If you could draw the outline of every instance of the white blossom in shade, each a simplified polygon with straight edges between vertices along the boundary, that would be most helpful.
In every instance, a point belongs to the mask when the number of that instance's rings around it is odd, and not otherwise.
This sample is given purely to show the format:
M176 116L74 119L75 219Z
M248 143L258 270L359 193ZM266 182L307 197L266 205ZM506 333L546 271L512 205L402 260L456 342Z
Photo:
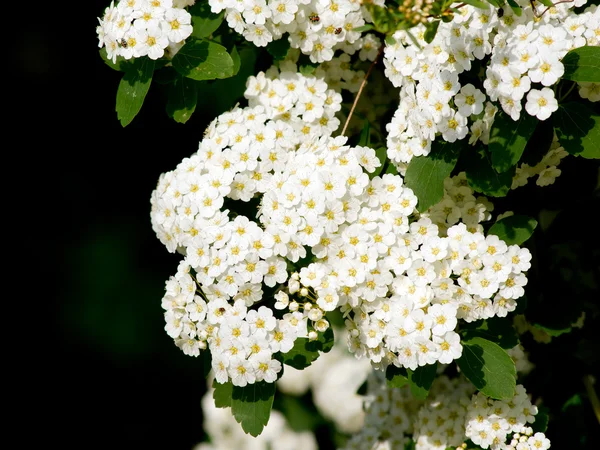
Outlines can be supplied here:
M454 97L455 104L458 108L458 112L467 118L472 115L476 115L483 111L483 105L486 99L485 95L478 89L469 83L461 87L461 90Z
M600 83L588 82L578 82L578 89L579 95L583 98L588 100L592 102L596 102L600 101Z
M558 103L554 95L554 91L549 88L542 88L541 90L535 89L530 90L527 96L527 102L525 106L527 113L538 118L540 120L545 120L551 116L553 112L558 109Z

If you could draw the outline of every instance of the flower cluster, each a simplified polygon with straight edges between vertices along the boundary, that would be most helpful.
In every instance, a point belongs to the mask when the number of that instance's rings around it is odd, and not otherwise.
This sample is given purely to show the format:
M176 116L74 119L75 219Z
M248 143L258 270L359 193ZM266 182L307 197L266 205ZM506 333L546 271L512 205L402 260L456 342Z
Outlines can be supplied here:
M294 151L303 139L305 151L327 129L340 105L341 96L328 88L320 78L283 71L277 79L269 79L262 72L248 80L246 94L249 106L224 113L211 123L195 154L183 160L174 171L162 174L151 198L151 217L153 229L171 252L178 251L185 256L176 274L168 280L163 301L167 332L185 353L196 356L209 345L216 379L222 383L230 380L239 387L262 380L274 383L282 365L273 355L278 352L285 353L291 349L297 337L314 337L307 329L309 308L305 307L303 312L292 310L277 319L268 306L248 309L263 299L264 289L272 289L288 280L287 261L295 262L307 254L303 244L314 239L306 223L297 216L290 218L274 214L267 225L265 211L276 209L273 202L263 200L261 221L265 224L264 228L240 213L245 208L257 208L248 202L264 192L269 200L274 187L282 184L295 166L294 161L311 155ZM328 324L316 310L309 315L320 331L327 330ZM287 192L282 206L295 204L286 197L297 195L298 191ZM232 211L223 208L226 202L236 207Z
M413 156L429 154L433 139L440 138L450 143L470 135L469 143L474 144L479 140L486 143L496 110L500 108L514 120L518 119L524 106L527 113L541 120L547 119L558 108L553 88L565 71L561 60L569 50L586 45L596 45L600 11L594 6L590 6L582 13L576 14L571 8L584 5L585 0L557 4L538 19L528 1L519 0L523 12L519 17L506 7L503 17L498 16L495 7L480 8L464 5L450 23L441 22L436 35L431 44L424 41L425 25L419 25L412 30L421 49L410 39L406 31L401 30L394 33L395 44L386 46L384 53L385 73L394 85L401 88L399 107L388 126L387 148L390 159L397 163L408 163ZM460 76L480 66L485 73L484 82ZM594 98L594 86L581 86L582 92L589 92L588 97Z
M495 400L491 399L480 392L474 394L468 407L465 422L465 436L484 449L490 448L494 450L500 449L519 450L544 450L550 448L550 441L542 432L533 434L531 428L526 425L534 422L538 410L537 406L533 405L523 386L517 384L515 396L509 400Z
M190 2L173 0L121 0L115 6L114 1L106 8L102 19L98 19L100 23L96 30L99 41L99 48L106 47L107 58L115 63L118 56L125 59L138 58L146 55L150 58L155 60L163 57L168 46L175 47L192 34L191 15L183 8Z
M360 33L353 29L364 25L368 15L358 0L245 0L241 1L227 0L208 0L212 11L217 14L225 9L225 17L229 26L249 41L260 47L265 46L270 42L281 38L288 32L288 39L292 48L297 48L310 57L311 61L318 63L330 60L338 48L350 53L363 49L363 44Z
M442 373L435 378L426 400L418 400L411 394L408 385L393 389L388 386L384 377L375 372L370 376L365 401L366 413L364 427L350 438L342 450L380 450L392 448L402 448L412 440L416 450L436 450L449 448L466 449L466 441L470 440L482 448L518 450L548 449L551 441L542 433L534 433L528 424L533 422L539 409L532 403L523 386L517 385L514 397L508 400L494 400L479 392L474 392L474 386L462 376L451 378Z
M525 163L519 165L516 169L512 184L511 189L516 189L527 184L530 178L537 177L536 181L536 185L541 186L546 186L552 184L561 173L561 171L558 167L562 159L569 155L560 144L555 133L549 150L536 165L532 166Z

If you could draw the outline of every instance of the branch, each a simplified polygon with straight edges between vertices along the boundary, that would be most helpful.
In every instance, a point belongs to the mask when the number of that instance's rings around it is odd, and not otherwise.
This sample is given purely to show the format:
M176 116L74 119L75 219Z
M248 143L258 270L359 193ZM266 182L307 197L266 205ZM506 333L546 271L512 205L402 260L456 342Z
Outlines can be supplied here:
M341 135L344 135L359 99L362 93L364 87L369 76L384 50L385 44L383 43L380 48L377 55L370 66L361 84L354 101L341 133Z

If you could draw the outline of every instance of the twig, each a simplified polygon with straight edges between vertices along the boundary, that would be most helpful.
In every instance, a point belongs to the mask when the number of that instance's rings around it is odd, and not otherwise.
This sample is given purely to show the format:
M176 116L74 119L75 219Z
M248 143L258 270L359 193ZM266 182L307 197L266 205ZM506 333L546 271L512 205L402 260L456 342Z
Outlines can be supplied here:
M354 111L363 89L369 76L384 50L385 44L382 44L379 50L377 55L370 66L361 84L354 101L341 133L341 135L344 135Z
M593 409L597 419L600 424L600 402L596 393L593 386L594 382L592 376L588 374L583 377L583 382L585 387Z

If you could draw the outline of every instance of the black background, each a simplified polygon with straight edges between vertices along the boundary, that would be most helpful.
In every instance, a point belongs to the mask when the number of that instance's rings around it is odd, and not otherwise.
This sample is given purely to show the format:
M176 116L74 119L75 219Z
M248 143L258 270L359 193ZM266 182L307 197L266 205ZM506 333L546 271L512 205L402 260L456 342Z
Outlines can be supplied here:
M96 27L109 0L95 0L65 5L44 5L21 12L26 20L7 43L11 57L4 81L8 121L5 130L5 227L8 246L6 282L10 287L4 322L14 328L6 340L16 358L9 371L18 383L6 385L7 397L16 400L9 419L18 425L20 447L31 448L57 444L57 448L149 449L190 450L204 438L200 400L206 389L201 360L185 356L166 333L160 304L166 279L175 272L179 257L168 252L152 232L150 220L150 196L161 173L168 171L196 150L204 129L214 115L209 105L199 104L188 124L178 124L165 115L164 99L151 90L139 115L124 129L118 121L114 107L120 75L107 66L98 55ZM571 205L574 214L585 207L588 215L595 196L577 196L577 192L589 191L599 169L573 157L555 185L540 190L521 188L524 211L532 205ZM595 225L581 216L583 232L572 231L576 239ZM546 389L563 389L553 383L560 375L554 372L551 385L540 383ZM586 402L586 421L594 427L591 411ZM543 357L553 357L549 349Z

